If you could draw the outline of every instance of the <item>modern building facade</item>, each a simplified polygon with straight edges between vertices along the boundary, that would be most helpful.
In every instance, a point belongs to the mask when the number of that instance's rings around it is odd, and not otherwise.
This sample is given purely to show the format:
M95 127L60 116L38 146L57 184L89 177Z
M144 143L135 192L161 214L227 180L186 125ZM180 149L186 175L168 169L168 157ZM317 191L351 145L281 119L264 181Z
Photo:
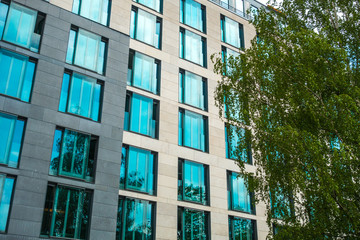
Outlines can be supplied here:
M250 9L254 14L262 5L254 0L53 0L0 0L0 239L41 239L52 238L101 240L120 239L265 239L269 230L266 224L265 205L253 205L252 195L246 188L242 179L237 174L238 168L234 160L234 145L226 136L235 129L220 120L213 94L219 77L213 71L210 54L222 52L223 56L242 54L239 48L246 48L256 35L255 28L247 21L252 17L245 12ZM241 150L241 155L249 171L255 171L249 149Z

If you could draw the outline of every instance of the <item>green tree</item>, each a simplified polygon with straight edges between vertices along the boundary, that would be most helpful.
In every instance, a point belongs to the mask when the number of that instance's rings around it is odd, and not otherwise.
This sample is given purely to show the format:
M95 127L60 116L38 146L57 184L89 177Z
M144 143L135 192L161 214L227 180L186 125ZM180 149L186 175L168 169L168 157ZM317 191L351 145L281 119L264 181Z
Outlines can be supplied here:
M248 181L249 188L253 190L257 201L265 201L267 208L267 221L270 228L275 228L277 235L269 234L269 239L360 239L360 83L359 65L360 47L360 2L352 0L284 0L277 10L270 8L260 10L253 22L258 35L241 55L234 58L228 56L224 64L219 55L213 55L214 69L221 77L215 92L215 99L221 117L230 124L243 127L251 132L251 147L256 169L255 173L247 173L238 153L238 164L242 173ZM243 135L238 141L238 149L244 149L248 146Z

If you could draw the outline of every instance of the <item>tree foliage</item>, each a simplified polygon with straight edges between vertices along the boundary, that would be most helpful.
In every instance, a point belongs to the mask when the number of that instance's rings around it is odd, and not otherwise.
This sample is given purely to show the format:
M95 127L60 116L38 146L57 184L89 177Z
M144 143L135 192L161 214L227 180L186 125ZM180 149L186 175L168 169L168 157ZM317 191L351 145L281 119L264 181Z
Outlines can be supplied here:
M269 239L360 239L360 87L359 61L360 51L360 2L351 0L284 0L276 12L271 8L260 10L253 22L258 35L241 55L235 58L228 56L225 62L217 55L212 56L216 71L221 77L215 92L215 101L220 110L220 115L227 123L247 129L251 132L251 146L256 170L253 174L245 171L245 167L239 156L238 163L242 173L248 181L249 188L253 190L257 201L265 201L267 208L267 220L270 227L276 226L277 235L269 234ZM239 139L239 149L246 148L245 139Z

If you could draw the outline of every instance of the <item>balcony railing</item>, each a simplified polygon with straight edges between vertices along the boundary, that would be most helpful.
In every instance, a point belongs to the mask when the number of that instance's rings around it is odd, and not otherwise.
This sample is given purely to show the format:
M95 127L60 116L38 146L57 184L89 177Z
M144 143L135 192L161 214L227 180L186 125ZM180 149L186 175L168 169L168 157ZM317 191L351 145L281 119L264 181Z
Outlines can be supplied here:
M235 7L228 4L220 0L208 0L210 1L236 14L241 17L246 18L244 19L250 20L251 18L251 16L243 12L238 9L235 8Z

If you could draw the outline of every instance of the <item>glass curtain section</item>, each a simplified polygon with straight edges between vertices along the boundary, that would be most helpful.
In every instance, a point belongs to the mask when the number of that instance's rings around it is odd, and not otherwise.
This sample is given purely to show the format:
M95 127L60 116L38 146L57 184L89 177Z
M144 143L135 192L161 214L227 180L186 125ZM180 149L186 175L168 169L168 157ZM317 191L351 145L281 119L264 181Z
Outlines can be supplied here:
M157 17L154 15L140 9L136 9L135 11L133 8L131 16L131 27L130 34L131 38L133 38L148 44L157 48L159 48L160 30L157 23Z
M207 197L206 178L204 165L188 161L184 161L183 164L183 190L182 188L183 196L183 200L193 201L198 203L207 204Z
M118 218L116 240L154 240L154 221L153 217L155 214L155 204L144 200L132 199L122 199L122 197L119 201Z
M237 159L239 156L242 161L243 161L250 164L251 162L249 151L247 147L246 138L246 132L244 128L237 127L233 125L226 124L225 127L226 150L226 157L230 159ZM244 145L246 146L244 149Z
M13 188L15 180L14 178L10 178L3 174L0 174L0 232L5 232L6 230L7 223L10 210Z
M64 75L59 107L59 111L67 112L89 118L93 119L95 121L99 121L99 114L101 98L101 91L102 85L98 84L96 79L88 77L75 73L72 74L70 82L69 75L65 73Z
M9 115L0 113L0 164L6 165L10 167L16 168L18 164L22 142L24 127L25 123L23 120L19 120L14 116Z
M8 5L1 2L0 3L0 39L2 39L4 29L9 6Z
M133 60L133 68L131 71L132 77L129 84L136 87L149 91L155 94L159 93L158 92L158 65L155 61L155 59L145 55L138 52L135 52Z
M206 146L205 125L205 121L202 115L185 110L179 112L179 144L185 146L201 150L206 152Z
M3 39L7 41L11 42L15 44L29 49L33 51L37 52L39 48L40 39L41 35L34 33L37 16L37 11L32 10L15 3L11 2L4 30Z
M158 12L159 12L163 11L161 9L161 4L162 0L132 0L134 1L142 4Z
M30 100L30 96L32 87L33 79L35 68L35 63L29 62L29 58L25 56L18 54L0 48L0 93L14 97L22 100L27 102Z
M128 150L123 148L123 154L126 150L124 157L125 163L121 165L122 169L121 168L120 188L130 189L147 193L153 196L154 192L154 157L151 151L149 151L129 146Z
M88 192L83 190L61 186L55 187L48 187L48 191L44 213L44 219L41 234L53 237L76 239L87 239L87 236L90 218L89 214L91 199L91 194ZM47 220L51 223L46 222Z
M230 172L232 173L229 173L230 190L229 199L229 206L231 210L235 210L240 211L251 213L253 212L252 201L251 195L245 185L244 179L241 177L236 173Z
M202 32L204 32L203 11L201 4L195 1L191 0L182 0L180 6L180 17L181 22L194 28Z
M241 47L240 36L240 32L239 23L235 21L224 16L222 16L222 22L221 27L222 27L221 31L222 35L222 41L239 48Z
M180 102L191 105L195 107L197 107L201 109L205 109L205 84L201 76L185 71L184 72L180 72L180 86L179 90Z
M204 67L204 56L203 49L204 51L202 38L201 36L186 30L180 32L181 36L180 35L181 41L181 45L180 49L181 51L180 56L183 58L200 65Z
M177 220L180 222L178 231L178 240L206 240L210 239L208 231L209 229L208 223L209 223L208 217L209 219L208 213L191 209L187 209L179 208L179 211L178 216L181 218Z
M232 240L255 240L255 221L247 219L245 219L234 217L229 217L229 239Z
M108 21L109 13L108 14L109 8L109 0L74 0L72 12L73 12L87 18L104 25L107 25Z
M154 138L155 136L156 125L156 121L153 118L154 111L153 107L154 108L153 100L149 98L136 94L132 94L131 103L129 130L135 132L150 136Z

